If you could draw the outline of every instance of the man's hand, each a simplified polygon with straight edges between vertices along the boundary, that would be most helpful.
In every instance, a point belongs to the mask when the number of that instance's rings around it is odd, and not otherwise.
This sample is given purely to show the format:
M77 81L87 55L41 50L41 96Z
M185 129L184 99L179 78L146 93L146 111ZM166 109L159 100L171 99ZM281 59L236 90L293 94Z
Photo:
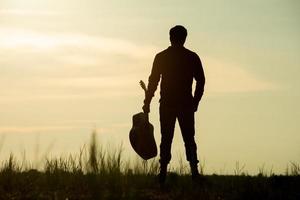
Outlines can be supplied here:
M144 112L145 113L149 113L150 111L150 105L148 104L144 104L142 108Z
M193 103L193 111L196 112L198 108L199 102L198 102L194 100Z

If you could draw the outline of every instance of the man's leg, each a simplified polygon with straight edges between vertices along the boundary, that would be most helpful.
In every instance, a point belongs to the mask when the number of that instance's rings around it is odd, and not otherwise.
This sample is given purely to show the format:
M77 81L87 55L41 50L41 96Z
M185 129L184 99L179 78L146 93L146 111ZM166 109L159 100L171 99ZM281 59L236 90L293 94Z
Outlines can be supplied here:
M174 131L176 119L176 112L161 105L160 108L160 116L161 134L160 155L160 169L159 180L161 184L163 184L165 180L167 172L167 166L171 159L171 147L174 134Z
M194 112L191 110L181 110L178 115L178 119L181 130L182 136L185 144L186 156L187 159L190 163L192 175L193 177L199 175L197 164L198 164L197 153L197 146L194 138L195 134L194 116Z

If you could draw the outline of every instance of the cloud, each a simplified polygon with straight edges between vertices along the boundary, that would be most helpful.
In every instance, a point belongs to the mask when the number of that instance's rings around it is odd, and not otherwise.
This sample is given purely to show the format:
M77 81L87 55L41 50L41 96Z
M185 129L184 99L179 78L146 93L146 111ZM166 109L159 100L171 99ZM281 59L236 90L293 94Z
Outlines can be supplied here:
M3 68L0 81L0 87L2 96L1 101L44 100L85 99L127 97L131 95L134 96L138 94L137 81L141 78L148 76L152 60L156 52L157 47L150 45L139 45L124 39L99 36L75 33L47 33L30 30L7 28L0 28L0 49L2 53L0 60L0 69ZM245 69L240 65L219 60L208 57L204 59L204 68L207 80L205 90L207 95L275 90L279 88L277 84L270 81L259 78ZM10 88L6 88L9 83Z
M20 133L39 133L47 131L57 131L70 130L78 128L79 127L69 126L0 126L0 134Z
M149 57L149 55L153 55L153 53L156 48L155 46L149 45L144 46L135 44L132 42L124 39L104 37L100 35L94 36L78 33L46 33L30 30L6 28L0 28L0 49L12 49L16 51L27 51L27 52L39 50L40 51L57 51L61 52L65 50L70 51L70 49L76 49L80 52L84 51L110 54L113 55L126 55L131 57L140 58Z
M0 81L1 101L10 102L8 101L65 99L107 98L125 95L134 95L135 88L131 86L138 82L141 70L147 69L139 66L142 63L152 62L152 58L155 51L155 47L151 45L138 45L130 41L122 39L73 33L44 33L30 30L6 28L0 28L0 48L1 52L0 65L2 72ZM7 88L8 83L11 87Z
M135 77L122 76L124 77L113 76L100 77L96 78L91 77L69 78L34 78L19 80L9 80L6 78L0 80L1 85L0 86L1 90L0 93L2 97L0 102L9 102L30 101L34 100L38 101L57 100L67 100L74 99L78 100L101 99L122 98L130 96L135 96L139 94L138 81L139 80ZM9 84L10 88L7 88L7 84Z
M228 93L239 93L250 92L265 91L276 90L280 88L279 85L271 81L262 79L257 77L257 75L251 73L245 69L241 66L237 65L236 63L232 63L217 61L211 58L206 58L204 68L206 75L206 84L205 89L207 94L211 95L221 93L221 94Z
M56 11L42 10L31 10L25 9L27 10L21 9L0 9L0 16L18 16L23 17L30 16L34 17L47 16L55 16L63 14L61 13Z

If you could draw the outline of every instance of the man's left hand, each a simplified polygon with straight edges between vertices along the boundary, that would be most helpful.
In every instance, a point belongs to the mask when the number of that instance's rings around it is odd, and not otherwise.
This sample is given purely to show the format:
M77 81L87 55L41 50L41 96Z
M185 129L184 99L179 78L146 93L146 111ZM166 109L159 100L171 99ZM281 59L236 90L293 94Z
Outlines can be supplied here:
M193 110L195 113L198 109L199 102L194 101L193 104Z
M144 104L142 108L144 112L145 114L146 112L146 114L150 112L150 105L148 104Z

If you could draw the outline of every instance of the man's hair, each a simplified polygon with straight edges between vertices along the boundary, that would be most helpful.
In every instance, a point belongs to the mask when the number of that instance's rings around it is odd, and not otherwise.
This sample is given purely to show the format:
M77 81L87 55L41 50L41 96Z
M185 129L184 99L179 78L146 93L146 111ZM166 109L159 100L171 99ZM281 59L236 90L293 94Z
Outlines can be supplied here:
M172 44L176 44L183 45L185 41L187 36L187 32L186 28L180 25L178 25L174 26L174 27L170 29L169 33L170 37L170 40Z

